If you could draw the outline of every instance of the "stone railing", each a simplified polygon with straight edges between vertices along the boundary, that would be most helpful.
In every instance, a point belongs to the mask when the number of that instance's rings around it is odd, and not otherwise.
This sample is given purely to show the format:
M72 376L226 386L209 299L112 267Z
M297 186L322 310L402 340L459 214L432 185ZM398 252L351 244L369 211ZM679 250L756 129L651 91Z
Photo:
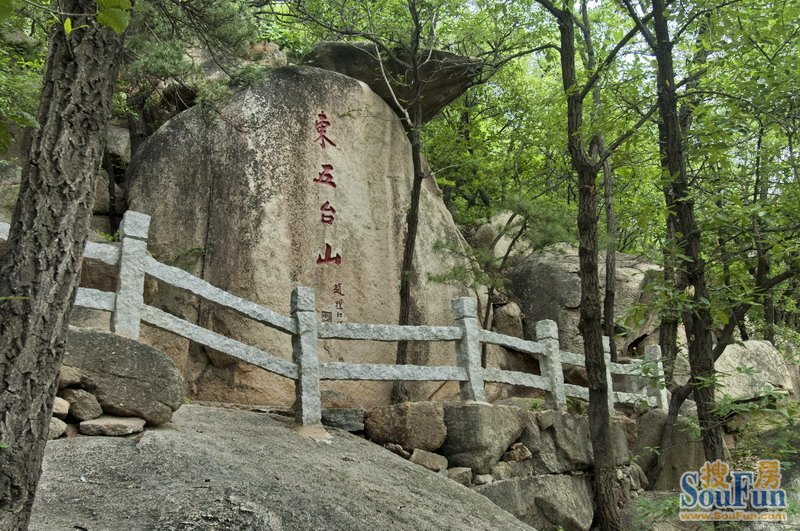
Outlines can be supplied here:
M560 350L556 322L548 320L536 322L536 342L480 329L476 301L470 298L459 298L452 301L454 324L450 326L410 326L320 322L316 314L314 289L296 286L291 294L291 316L285 316L263 306L228 293L185 271L159 262L148 255L147 246L150 216L129 210L124 216L120 229L120 244L87 243L84 257L119 267L116 293L87 288L78 288L75 304L82 307L112 312L111 331L122 336L138 340L141 323L146 323L295 381L297 398L296 419L301 425L317 425L321 421L320 380L425 381L458 381L462 400L485 401L485 382L512 384L548 391L558 409L566 408L567 397L589 400L588 388L564 383L563 364L585 367L584 356ZM143 303L145 275L189 292L291 336L293 354L291 362L205 328ZM455 342L457 366L384 365L332 362L320 363L317 356L317 342L322 339L353 340ZM667 408L667 395L663 385L651 385L664 379L658 346L646 348L644 360L628 364L611 363L607 337L605 342L606 378L609 388L613 389L612 374L638 376L646 382L639 393L609 392L609 406L613 409L614 403L638 404L646 401L649 407ZM481 367L481 343L494 344L531 355L539 360L541 375ZM0 239L7 239L9 226L0 222Z

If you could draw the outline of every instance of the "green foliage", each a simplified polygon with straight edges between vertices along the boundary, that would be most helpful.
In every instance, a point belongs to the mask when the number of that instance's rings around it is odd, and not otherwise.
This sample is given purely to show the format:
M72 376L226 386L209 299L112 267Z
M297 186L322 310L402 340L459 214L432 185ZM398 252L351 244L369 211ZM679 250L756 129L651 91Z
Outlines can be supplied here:
M97 10L96 18L98 23L106 27L121 35L129 25L131 14L131 4L130 0L96 0ZM66 21L65 23L65 31L66 29Z

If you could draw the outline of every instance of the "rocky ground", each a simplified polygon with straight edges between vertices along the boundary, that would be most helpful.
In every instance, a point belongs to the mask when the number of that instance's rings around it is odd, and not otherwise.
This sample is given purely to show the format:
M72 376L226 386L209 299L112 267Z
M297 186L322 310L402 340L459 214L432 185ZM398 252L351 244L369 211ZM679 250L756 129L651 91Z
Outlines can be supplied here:
M168 424L128 438L78 437L49 441L31 526L31 530L82 529L93 530L136 529L189 530L212 529L258 529L277 530L300 529L531 529L482 496L438 474L410 462L366 440L332 428L329 443L300 436L292 430L288 420L263 413L184 404Z

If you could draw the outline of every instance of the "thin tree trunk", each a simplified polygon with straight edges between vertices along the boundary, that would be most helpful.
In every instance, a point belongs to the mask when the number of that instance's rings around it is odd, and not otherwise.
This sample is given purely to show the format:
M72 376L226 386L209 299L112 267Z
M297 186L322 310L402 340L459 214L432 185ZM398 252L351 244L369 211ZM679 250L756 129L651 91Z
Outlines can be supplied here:
M74 16L72 35L66 36L60 26L54 31L46 62L43 90L38 115L40 129L31 132L28 157L23 169L19 198L14 212L7 253L0 258L0 295L15 297L0 303L0 439L9 447L0 449L0 530L18 530L27 528L39 476L59 370L63 356L68 316L73 302L94 200L95 183L102 161L105 125L108 117L122 38L99 26L89 17ZM62 2L59 7L68 13L95 13L94 1L74 0Z
M611 413L608 406L608 389L602 337L601 310L599 287L597 239L598 218L597 205L597 182L598 164L594 163L586 149L582 135L583 115L583 99L576 86L574 18L570 11L558 9L550 1L538 0L557 19L560 33L560 50L563 90L567 98L567 117L568 147L573 167L578 176L578 189L579 274L581 281L580 320L579 327L584 343L585 362L589 383L589 412L590 432L594 458L594 494L599 524L603 530L621 529L620 514L618 506L619 495L616 477L616 459L611 433Z
M706 458L711 461L723 458L723 451L721 427L713 410L715 403L714 387L710 383L715 373L711 330L713 324L708 302L710 298L705 276L705 263L701 255L700 230L694 218L694 204L690 195L690 187L686 169L683 139L678 111L678 101L675 86L672 50L664 0L654 0L653 7L656 46L658 101L661 118L660 129L660 150L662 167L668 184L666 202L674 207L678 249L687 259L681 264L685 271L686 285L690 290L694 308L684 313L684 322L688 340L690 369L695 386L694 393Z

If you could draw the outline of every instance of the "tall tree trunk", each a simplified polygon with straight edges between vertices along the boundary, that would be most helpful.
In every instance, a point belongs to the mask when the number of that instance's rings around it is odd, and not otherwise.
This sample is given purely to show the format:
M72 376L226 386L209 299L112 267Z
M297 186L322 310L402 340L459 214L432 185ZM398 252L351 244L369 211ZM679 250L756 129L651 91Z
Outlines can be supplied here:
M19 530L27 527L39 477L59 371L63 356L68 317L74 297L94 201L95 182L102 162L105 132L122 40L108 29L102 28L90 17L73 15L73 31L68 37L58 25L53 35L46 61L43 90L38 115L40 129L30 133L28 159L24 164L18 201L13 216L7 251L0 259L0 295L14 298L0 302L0 440L9 447L0 450L0 530ZM96 13L95 1L86 0L62 1L58 6L67 13Z
M597 240L598 217L597 206L597 182L598 164L594 163L586 149L582 134L583 116L583 97L576 88L574 17L571 11L558 9L550 1L538 0L558 20L560 36L560 51L563 89L567 99L568 149L573 167L578 177L578 189L579 274L581 281L580 320L579 327L584 343L585 364L589 382L589 414L590 430L594 459L594 492L599 524L602 529L621 529L620 514L618 507L619 494L616 481L616 461L613 442L611 436L611 413L608 406L608 389L602 337L601 312L599 285Z
M688 340L690 369L695 384L694 393L706 458L711 461L723 458L723 451L721 427L713 410L715 403L714 387L710 383L715 373L712 337L712 319L709 304L710 299L705 274L705 263L701 255L700 231L694 216L694 204L690 194L690 185L686 169L683 139L678 110L678 102L675 84L672 49L664 0L654 0L653 7L656 46L658 102L661 119L660 128L660 150L662 167L667 183L667 206L674 205L677 247L686 258L681 264L693 303L693 308L685 312L683 318Z
M420 195L423 180L421 131L422 123L422 81L420 73L420 58L419 53L421 33L421 24L415 2L409 2L409 11L415 24L413 32L410 53L411 68L409 74L412 98L407 119L404 124L407 137L410 140L413 170L413 180L410 206L406 218L406 234L404 242L400 284L400 302L399 325L408 325L411 321L413 265L418 228ZM393 404L407 401L412 398L406 382L398 381L393 384L391 398ZM408 342L399 340L396 352L396 364L405 364L409 362Z

